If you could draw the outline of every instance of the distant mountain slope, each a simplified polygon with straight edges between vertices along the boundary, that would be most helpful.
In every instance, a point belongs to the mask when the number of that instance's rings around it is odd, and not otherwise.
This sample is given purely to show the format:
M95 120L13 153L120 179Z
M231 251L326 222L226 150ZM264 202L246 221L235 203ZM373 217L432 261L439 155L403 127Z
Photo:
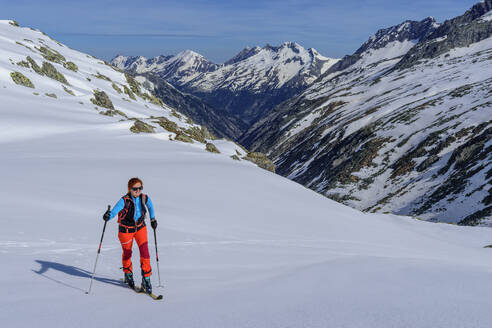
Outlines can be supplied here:
M137 80L144 82L150 82L148 88L154 92L156 96L172 107L191 118L197 123L205 126L218 137L226 137L234 140L239 138L242 132L246 128L242 122L227 112L218 110L207 104L197 97L187 93L183 93L161 78L155 76L150 73L144 73L135 75Z
M488 38L492 33L492 25L487 23L490 19L482 16L488 13L492 10L492 3L489 1L482 1L474 6L464 14L455 18L446 21L432 32L428 34L418 43L416 47L412 48L395 67L400 69L410 67L415 63L427 58L434 58L454 48L461 47L466 47L472 44Z
M269 110L279 103L293 96L304 89L338 60L326 58L313 49L305 49L295 42L287 42L277 47L268 45L264 47L246 48L234 57L222 65L213 64L200 55L188 50L173 56L161 56L150 59L142 57L131 57L117 56L110 62L114 65L131 73L151 73L169 82L182 91L194 94L218 110L228 112L244 122L247 127L266 114Z
M151 72L174 84L179 86L185 84L199 76L200 74L217 70L220 66L209 61L201 55L191 50L185 50L174 56L158 56L154 58L148 59L142 56L137 56L127 57L120 55L116 56L111 62L115 67L134 73L146 73Z
M382 30L372 37L353 56L344 58L301 95L279 105L272 113L255 124L241 139L241 143L253 149L267 152L277 165L277 172L328 196L360 209L368 211L418 215L424 219L469 224L489 224L492 220L492 92L492 21L489 17L492 0L487 0L476 5L464 15L438 25L431 19L415 22L405 22L397 26ZM397 36L406 28L416 28L415 32ZM377 39L390 41L376 47Z
M370 64L379 60L398 57L403 55L410 49L420 40L433 31L439 26L431 16L421 21L406 21L398 25L379 30L364 43L354 54L345 56L339 61L328 69L327 74L343 70L365 57L372 58L369 60L365 59L365 64ZM385 56L381 59L378 54Z

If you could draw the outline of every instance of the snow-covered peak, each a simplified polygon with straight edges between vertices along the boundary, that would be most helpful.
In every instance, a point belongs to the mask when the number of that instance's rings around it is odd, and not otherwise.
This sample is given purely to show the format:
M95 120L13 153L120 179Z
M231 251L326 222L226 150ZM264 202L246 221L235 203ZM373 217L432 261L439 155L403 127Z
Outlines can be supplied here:
M129 68L132 70L136 70L140 67L146 65L147 60L148 59L142 56L129 56L117 55L111 62L112 65L119 68L120 69L125 69Z
M490 37L492 29L492 21L487 19L487 13L492 10L492 0L486 0L476 4L462 15L456 17L445 21L438 27L429 34L420 40L419 44L412 48L395 67L398 69L407 68L416 64L421 60L425 58L434 58L456 47L466 47L474 43L479 42Z
M232 58L225 62L224 65L230 65L246 59L257 54L263 48L256 46L252 48L246 47L236 55Z
M279 46L273 46L269 44L266 44L263 48L263 49L270 50L276 52L278 52L288 48L295 52L300 52L305 50L303 47L296 42L290 42L286 41L288 42L284 42Z
M111 60L111 63L112 65L121 69L124 69L125 67L125 63L128 58L129 57L125 56L118 54Z
M111 60L111 63L121 69L137 73L153 73L160 76L172 82L179 81L186 82L193 79L201 73L213 71L217 69L220 65L214 63L208 60L203 56L191 50L185 50L173 56L166 56L162 55L148 59L142 56L134 56L130 57L118 56Z
M192 50L187 49L187 50L182 51L180 52L176 55L173 57L177 60L187 61L194 60L206 60L205 57L198 53Z
M191 50L185 50L168 59L167 63L175 66L177 62L181 67L178 71L190 71L200 73L204 72L213 71L218 67L218 65L208 60L203 56Z
M483 19L483 17L490 17L486 15L488 15L492 9L492 0L483 0L476 4L461 16L459 18L460 23L470 22L471 21L476 19L480 19L483 21L487 21L490 19Z
M329 57L326 57L320 54L317 50L313 48L309 48L308 51L313 57L317 57L321 59L329 59Z
M184 65L193 65L193 63L202 63L209 67L216 67L217 65L209 61L203 56L192 50L184 50L175 55L166 56L164 55L160 55L149 59L143 56L129 56L117 55L110 61L113 65L119 68L140 73L151 71L157 71L172 63L180 63Z
M296 83L307 85L334 64L338 60L321 56L318 52L313 49L307 50L296 42L285 42L279 46L273 46L268 44L262 48L258 47L252 48L246 48L237 55L215 71L202 76L198 79L193 81L192 86L197 89L208 91L216 89L241 90L253 90L257 92L269 89L277 89L281 88L286 84L296 79Z
M191 50L185 50L174 56L163 57L159 60L142 57L125 57L117 56L111 61L115 66L139 73L151 72L160 76L178 86L185 86L196 90L207 91L218 89L239 90L243 89L256 90L280 88L296 77L302 77L302 84L308 84L322 74L332 65L339 60L323 56L313 48L306 49L296 42L285 42L278 46L268 44L263 47L246 47L235 56L221 65L210 62L203 56Z
M433 17L428 17L421 21L413 21L407 20L397 25L379 30L366 41L356 52L351 55L347 55L335 64L330 67L327 74L330 74L345 70L355 64L361 67L380 61L387 61L404 56L414 45L437 29L439 25Z

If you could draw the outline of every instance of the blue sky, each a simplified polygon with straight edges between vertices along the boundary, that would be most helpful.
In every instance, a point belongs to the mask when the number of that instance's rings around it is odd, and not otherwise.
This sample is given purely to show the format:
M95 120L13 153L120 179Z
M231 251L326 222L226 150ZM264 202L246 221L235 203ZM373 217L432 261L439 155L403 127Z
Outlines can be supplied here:
M2 19L16 19L21 25L37 28L71 47L107 60L117 54L153 56L173 54L186 49L191 49L218 63L229 59L246 46L277 45L285 41L295 41L307 48L315 48L324 56L337 57L352 53L378 29L395 25L407 19L420 20L431 15L440 22L461 14L479 0L343 0L321 1L275 0L265 1L251 0L205 1L201 0L161 1L95 0L73 1L49 0L45 1L21 0L0 0Z

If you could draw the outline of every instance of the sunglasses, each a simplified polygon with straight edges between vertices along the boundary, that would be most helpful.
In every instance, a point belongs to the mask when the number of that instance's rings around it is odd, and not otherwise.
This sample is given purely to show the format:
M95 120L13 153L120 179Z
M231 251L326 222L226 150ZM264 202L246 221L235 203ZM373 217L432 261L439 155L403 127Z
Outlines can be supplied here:
M133 191L143 190L143 186L139 187L135 187L131 188Z

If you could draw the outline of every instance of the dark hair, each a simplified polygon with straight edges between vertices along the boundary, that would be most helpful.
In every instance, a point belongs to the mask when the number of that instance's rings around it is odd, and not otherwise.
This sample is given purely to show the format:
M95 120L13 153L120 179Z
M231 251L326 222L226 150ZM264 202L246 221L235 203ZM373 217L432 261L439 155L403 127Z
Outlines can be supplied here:
M140 183L143 187L143 182L137 177L133 177L135 178L131 178L128 182L128 191L130 191L133 186L138 183Z

